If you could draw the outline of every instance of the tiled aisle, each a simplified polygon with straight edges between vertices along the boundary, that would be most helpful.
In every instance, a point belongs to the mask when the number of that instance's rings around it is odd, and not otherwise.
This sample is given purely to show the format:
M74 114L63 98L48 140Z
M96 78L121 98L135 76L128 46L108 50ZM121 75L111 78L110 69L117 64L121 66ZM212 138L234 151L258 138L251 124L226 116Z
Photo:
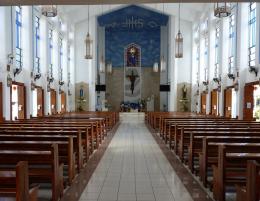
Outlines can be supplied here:
M147 129L144 123L144 116L141 114L123 114L121 117L121 124L105 153L82 195L79 201L153 201L190 201L192 199L157 144Z

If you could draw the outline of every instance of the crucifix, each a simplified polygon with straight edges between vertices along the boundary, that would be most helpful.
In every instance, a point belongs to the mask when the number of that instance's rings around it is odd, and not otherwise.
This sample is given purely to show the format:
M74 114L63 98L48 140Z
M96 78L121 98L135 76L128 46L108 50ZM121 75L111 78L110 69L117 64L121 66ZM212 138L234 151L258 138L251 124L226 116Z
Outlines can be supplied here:
M128 75L125 77L129 78L129 79L131 83L130 89L131 89L133 95L135 83L137 77L140 77L138 75L134 75L134 71L132 69L131 75Z

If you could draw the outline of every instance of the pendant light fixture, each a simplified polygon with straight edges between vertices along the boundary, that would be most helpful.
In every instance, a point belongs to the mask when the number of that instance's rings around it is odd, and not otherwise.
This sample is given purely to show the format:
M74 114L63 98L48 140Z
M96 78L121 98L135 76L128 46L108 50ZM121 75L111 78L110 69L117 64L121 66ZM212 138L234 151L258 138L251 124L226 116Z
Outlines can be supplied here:
M165 72L166 70L166 62L164 56L164 54L162 54L160 61L160 70L161 72ZM163 16L164 14L164 2L163 4Z
M183 56L183 39L182 35L180 31L180 2L179 5L179 23L178 32L175 39L175 58L182 58Z
M161 72L165 72L166 70L166 62L164 56L162 56L160 62L160 70Z
M158 62L155 62L153 66L153 72L157 73L159 69L159 65Z
M89 20L89 4L88 7L88 31L85 42L86 48L86 52L85 59L92 59L93 57L93 41L90 36L89 31L89 23L90 25Z
M102 55L100 60L99 69L100 74L101 73L105 73L105 63L103 55Z
M217 2L219 3L215 3L214 6L214 16L220 18L227 17L231 15L231 4L226 2Z
M108 74L112 74L113 71L112 70L113 65L112 67L112 62L111 53L110 55L110 61L107 62L106 69ZM111 9L110 4L109 6L109 12ZM108 31L109 31L109 29L107 30ZM106 31L106 30L105 30L105 31Z
M107 71L108 74L112 74L112 62L110 61L108 62L106 67Z
M43 5L41 8L42 15L46 16L47 17L56 17L57 15L57 6L55 5Z

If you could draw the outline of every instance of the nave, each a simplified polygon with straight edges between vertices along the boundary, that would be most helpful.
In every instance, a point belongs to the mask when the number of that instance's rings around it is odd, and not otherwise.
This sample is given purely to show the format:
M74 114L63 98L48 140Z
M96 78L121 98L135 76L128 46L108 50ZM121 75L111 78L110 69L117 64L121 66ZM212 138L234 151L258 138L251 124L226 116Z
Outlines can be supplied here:
M121 123L117 131L98 166L91 178L79 201L82 201L149 201L189 201L193 200L181 181L181 180L172 167L144 123L144 115L140 114L123 114L121 117Z

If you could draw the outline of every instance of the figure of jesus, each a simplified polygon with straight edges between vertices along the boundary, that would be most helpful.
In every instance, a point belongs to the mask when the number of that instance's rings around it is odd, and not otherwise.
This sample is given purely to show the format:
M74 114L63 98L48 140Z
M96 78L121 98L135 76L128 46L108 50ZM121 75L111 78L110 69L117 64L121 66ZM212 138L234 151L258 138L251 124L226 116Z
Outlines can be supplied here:
M129 79L131 83L131 84L130 88L133 95L135 83L137 77L140 77L138 75L134 75L134 72L133 69L131 75L128 75L125 77L129 78Z

